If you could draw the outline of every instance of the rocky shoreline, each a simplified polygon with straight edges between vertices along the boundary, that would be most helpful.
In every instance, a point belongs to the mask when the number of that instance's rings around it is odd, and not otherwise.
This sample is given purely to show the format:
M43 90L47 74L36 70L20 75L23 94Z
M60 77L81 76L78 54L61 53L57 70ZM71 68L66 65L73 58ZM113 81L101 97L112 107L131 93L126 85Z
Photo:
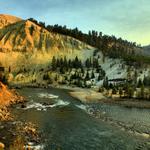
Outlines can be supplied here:
M33 125L29 124L16 122L12 121L10 124L7 120L13 120L13 118L8 108L13 104L20 103L24 102L24 101L15 90L8 90L10 91L15 95L16 99L17 100L12 100L11 98L9 105L6 105L6 110L2 112L6 112L9 114L7 115L4 113L3 117L4 116L8 116L10 117L6 117L5 121L6 121L5 125L1 125L0 123L0 133L4 132L4 129L6 134L8 134L8 132L6 133L8 127L9 128L10 127L12 131L17 131L15 132L13 133L10 131L11 138L9 139L15 139L12 141L10 140L7 141L8 137L0 138L0 143L1 141L0 145L1 147L1 144L6 143L6 144L6 148L11 142L11 146L16 146L13 144L19 141L20 142L23 147L28 147L33 150L36 145L40 145L41 142L39 134L36 126L32 124ZM67 89L71 96L76 98L82 102L85 103L105 103L111 105L120 105L124 107L145 108L150 108L150 102L146 101L123 99L110 99L102 95L102 94L91 89L83 89L75 87L63 86L55 86L57 87L52 86L50 87L55 88ZM117 122L112 121L111 118L106 118L100 115L100 117L95 110L93 115L95 115L96 112L96 116L94 116L99 118L99 117L106 122L107 121L111 123L112 123L112 125L118 126L123 130L127 130L128 132L128 127L124 126L124 124L120 122L119 123ZM140 136L145 137L149 139L149 134L145 133L140 134L138 131L132 130L132 127L129 131L134 133ZM26 138L24 139L23 137L23 142L22 142L22 138L21 138L17 135L23 135L21 136ZM34 87L37 88L44 88L42 87ZM7 144L8 141L9 141L9 144ZM22 144L23 143L24 141L24 144ZM49 88L50 86L49 87L46 88ZM18 129L19 127L19 131Z
M57 88L69 90L69 94L73 97L78 99L79 100L84 103L104 103L112 105L119 105L124 107L133 108L141 108L150 109L150 101L135 99L116 98L109 98L103 95L103 94L92 89L82 88L69 86L63 85L34 85L29 84L25 85L12 85L12 87L18 88L22 88L26 87L31 88Z
M22 104L26 101L25 98L19 95L16 90L13 89L11 90L6 86L2 83L0 81L0 134L0 149L4 150L16 150L31 149L35 149L36 146L34 145L38 145L40 142L40 137L38 131L38 127L35 125L31 123L25 123L17 121L15 121L15 116L13 116L10 110L10 109L13 105L21 103Z
M4 122L0 122L0 134L1 132L0 141L0 149L11 150L19 150L30 149L32 150L34 146L40 145L41 141L40 133L38 131L38 127L36 125L29 122L28 123L24 123L19 121L6 121Z
M12 105L25 102L25 101L24 97L20 96L17 92L17 91L13 89L13 90L8 89L8 87L4 85L4 84L0 82L0 121L8 121L13 119L13 115L12 117L11 113L9 109L11 105L12 107Z

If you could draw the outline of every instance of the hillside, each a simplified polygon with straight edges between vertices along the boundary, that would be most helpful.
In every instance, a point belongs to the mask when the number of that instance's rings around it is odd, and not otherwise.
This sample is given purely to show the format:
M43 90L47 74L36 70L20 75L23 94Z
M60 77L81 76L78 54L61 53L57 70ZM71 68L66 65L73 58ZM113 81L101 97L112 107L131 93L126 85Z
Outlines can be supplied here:
M137 51L142 51L136 44L120 39L118 39L113 36L112 37L100 34L99 35L94 31L88 34L84 34L76 29L77 30L69 30L65 28L61 28L58 26L53 27L49 26L45 27L44 23L39 23L33 19L25 20L19 20L14 18L9 20L14 20L14 23L7 25L0 29L0 63L5 69L5 76L9 83L18 84L24 84L45 85L53 83L74 84L76 85L78 81L76 81L77 75L82 79L81 84L85 86L85 80L89 80L93 76L94 81L92 84L98 87L103 85L103 81L107 76L109 80L116 79L121 79L134 78L134 74L137 74L136 77L138 80L139 78L143 80L145 76L149 76L149 65L145 65L141 59L143 60L143 58L134 57ZM8 23L12 21L7 20L8 16L4 17ZM52 59L56 56L53 62ZM96 48L92 47L93 46L97 47ZM74 58L77 56L79 58ZM88 44L93 45L90 46ZM91 85L91 81L89 82Z
M0 29L3 28L8 25L21 21L22 19L14 16L8 15L0 14Z
M132 42L121 38L122 37L118 38L116 36L112 35L110 36L94 30L89 31L88 34L83 32L77 28L71 29L66 26L62 26L57 24L53 25L45 25L45 22L39 22L36 20L32 18L29 19L29 20L42 27L51 32L68 36L75 38L79 40L96 48L98 49L94 52L94 54L95 56L97 52L102 52L105 57L107 57L115 59L122 59L130 65L134 63L135 64L139 66L142 63L146 64L150 64L150 59L148 56L144 55L142 55L143 51L142 47L141 46L136 44L136 42Z
M11 67L11 70L16 71L14 70L18 70L24 66L26 67L24 68L33 68L33 66L38 65L44 64L45 65L49 64L50 61L54 55L57 57L62 57L66 56L69 58L73 58L77 56L84 60L85 59L93 54L94 48L74 38L51 32L50 32L42 27L28 20L22 20L18 19L15 17L10 17L10 21L7 15L1 15L5 21L3 22L13 22L13 24L6 25L8 26L2 26L4 27L0 29L0 55L1 57L0 62L3 66L7 68Z
M39 51L48 52L52 49L51 53L55 53L58 52L61 54L63 50L63 53L67 51L64 50L68 50L67 54L68 53L74 53L72 52L75 48L76 49L80 50L84 48L88 48L89 47L85 44L79 41L69 37L60 35L61 34L56 34L52 33L41 27L28 20L24 21L21 21L3 28L0 31L0 48L2 52L12 51L27 52L34 52Z

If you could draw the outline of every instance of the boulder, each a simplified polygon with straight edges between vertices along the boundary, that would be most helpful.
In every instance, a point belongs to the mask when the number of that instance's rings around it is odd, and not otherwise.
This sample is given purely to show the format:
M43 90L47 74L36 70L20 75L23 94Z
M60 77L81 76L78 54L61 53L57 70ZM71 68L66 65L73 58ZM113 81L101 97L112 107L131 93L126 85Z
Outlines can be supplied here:
M0 150L4 150L5 146L1 141L0 144Z

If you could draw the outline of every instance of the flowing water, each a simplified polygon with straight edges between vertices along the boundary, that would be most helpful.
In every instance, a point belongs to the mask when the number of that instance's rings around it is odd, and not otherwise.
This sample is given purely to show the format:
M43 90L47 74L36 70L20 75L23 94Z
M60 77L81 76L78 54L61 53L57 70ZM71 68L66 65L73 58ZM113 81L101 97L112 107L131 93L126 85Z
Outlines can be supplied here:
M90 104L86 105L74 98L69 95L67 90L57 89L52 88L48 89L37 89L25 88L19 91L19 92L26 97L28 101L26 109L19 106L17 106L17 109L14 109L14 113L19 121L27 122L31 122L37 124L40 130L43 135L43 142L45 150L150 150L150 139L146 136L150 134L150 110L146 109L125 108L120 106L116 106L103 104Z

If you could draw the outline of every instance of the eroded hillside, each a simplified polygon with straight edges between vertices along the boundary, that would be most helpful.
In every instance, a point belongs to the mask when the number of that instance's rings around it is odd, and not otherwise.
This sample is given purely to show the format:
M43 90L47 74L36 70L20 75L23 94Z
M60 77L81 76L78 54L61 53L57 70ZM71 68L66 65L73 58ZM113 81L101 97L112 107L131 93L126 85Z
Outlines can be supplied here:
M73 58L77 56L82 59L85 59L93 54L94 48L82 42L71 37L62 35L47 31L47 30L39 26L28 20L17 20L13 23L3 27L0 31L0 61L3 66L7 68L11 67L11 70L19 70L23 66L26 68L30 67L31 68L35 68L36 65L47 65L55 54L56 57L62 57L66 56L69 58ZM4 18L8 17L6 16L7 17L2 17ZM8 23L7 19L6 20Z
M8 15L0 14L0 29L3 28L8 25L21 21L22 19L19 18L14 16Z

